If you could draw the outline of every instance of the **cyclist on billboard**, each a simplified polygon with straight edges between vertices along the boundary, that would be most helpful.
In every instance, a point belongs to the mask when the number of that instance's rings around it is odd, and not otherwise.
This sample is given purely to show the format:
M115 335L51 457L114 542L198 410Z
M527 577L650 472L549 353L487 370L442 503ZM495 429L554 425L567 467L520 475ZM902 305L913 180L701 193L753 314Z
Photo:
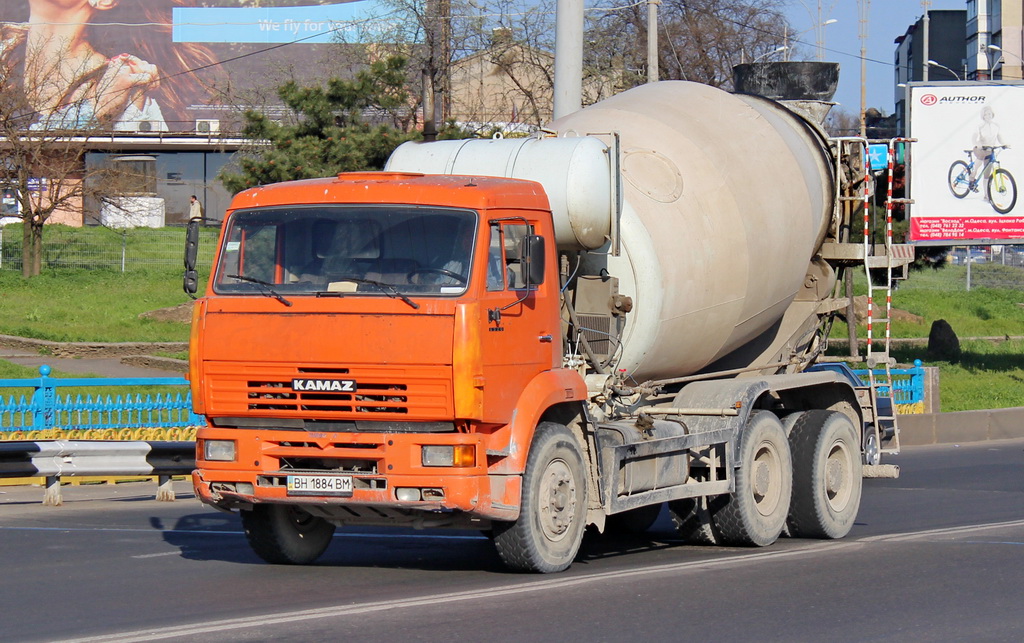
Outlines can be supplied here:
M983 179L988 177L991 170L990 162L994 153L993 148L1005 145L1002 140L999 126L994 121L994 111L990 105L985 105L981 112L982 122L972 136L974 146L973 153L977 161L972 169L971 182L972 190L977 190L979 172L984 171ZM985 200L989 201L991 197L986 191Z

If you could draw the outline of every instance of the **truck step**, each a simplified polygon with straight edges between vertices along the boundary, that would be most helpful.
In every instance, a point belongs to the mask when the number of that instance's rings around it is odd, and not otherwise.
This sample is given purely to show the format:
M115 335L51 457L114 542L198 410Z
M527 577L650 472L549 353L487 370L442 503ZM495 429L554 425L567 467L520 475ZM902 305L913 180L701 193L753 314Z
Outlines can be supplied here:
M862 465L862 478L886 478L895 479L899 478L900 473L900 469L898 465L889 464L869 465Z

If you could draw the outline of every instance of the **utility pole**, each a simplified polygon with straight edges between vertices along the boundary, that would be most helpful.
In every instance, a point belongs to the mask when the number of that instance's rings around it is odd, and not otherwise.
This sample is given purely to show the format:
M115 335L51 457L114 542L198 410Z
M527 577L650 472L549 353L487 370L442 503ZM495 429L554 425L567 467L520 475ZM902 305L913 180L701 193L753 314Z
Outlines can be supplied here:
M553 116L557 119L580 110L582 101L582 52L584 13L583 0L558 0L556 14L556 26Z
M423 71L423 102L424 134L429 137L436 133L438 121L444 122L450 115L451 18L451 0L428 0L426 7L426 33L429 55L426 67Z
M662 0L648 0L647 49L648 83L658 82L659 78L658 45L658 6Z
M866 63L867 51L866 47L867 39L868 19L870 8L870 0L858 0L859 16L859 36L861 44L860 55L861 71L861 94L860 117L860 135L866 138Z
M922 45L922 81L929 81L929 66L926 62L930 59L929 47L930 35L929 0L922 0L921 4L923 12ZM914 80L911 74L910 80Z

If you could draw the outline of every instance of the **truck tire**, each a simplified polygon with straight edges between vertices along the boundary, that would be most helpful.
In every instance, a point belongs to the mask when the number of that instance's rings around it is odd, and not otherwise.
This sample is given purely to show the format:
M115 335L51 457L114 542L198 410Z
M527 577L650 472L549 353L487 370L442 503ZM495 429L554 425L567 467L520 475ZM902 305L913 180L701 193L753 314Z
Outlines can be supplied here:
M714 524L719 531L725 544L747 546L767 546L776 541L786 524L792 493L793 472L790 448L781 421L770 412L761 411L753 413L740 435L738 467L734 470L735 490L731 495L722 495L709 506Z
M661 513L661 503L641 507L608 516L606 520L605 532L612 534L641 534L647 532L654 524Z
M803 414L793 428L790 438L793 460L793 495L787 522L792 537L835 539L844 537L851 529L858 513L862 490L862 464L858 432L847 415L838 412L815 410Z
M569 567L578 552L584 534L587 503L585 468L580 446L576 438L564 425L543 421L537 428L528 457L522 485L521 509L519 518L515 522L495 523L494 528L494 541L498 554L508 568L518 571L548 573L561 571Z
M312 515L297 506L277 504L256 504L251 511L244 510L240 512L243 525L248 542L255 553L266 562L274 564L309 564L316 560L326 549L330 543L336 527L324 519Z
M712 497L688 498L668 502L669 510L678 535L686 545L719 545L721 539L720 535L715 527L708 509L709 503L716 502L717 496Z

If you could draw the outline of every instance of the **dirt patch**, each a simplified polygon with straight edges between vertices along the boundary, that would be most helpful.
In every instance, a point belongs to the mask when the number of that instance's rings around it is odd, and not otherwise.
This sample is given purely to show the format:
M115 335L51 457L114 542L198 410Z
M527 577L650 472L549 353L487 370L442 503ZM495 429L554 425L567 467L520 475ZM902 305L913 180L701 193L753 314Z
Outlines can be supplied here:
M925 319L921 316L900 309L892 308L890 320L920 324L924 325ZM856 319L857 323L865 323L867 316L867 296L858 296L854 298L854 306ZM874 307L873 316L876 320L885 316L885 304L884 299L880 302L876 301ZM845 314L845 308L839 312Z
M138 317L158 321L173 322L186 324L190 324L191 320L193 306L193 302L185 302L176 306L141 313Z
M64 343L10 336L0 335L0 346L60 357L94 357L98 358L113 357L121 357L133 355L146 355L154 353L177 353L189 350L187 342L126 343L74 342Z

